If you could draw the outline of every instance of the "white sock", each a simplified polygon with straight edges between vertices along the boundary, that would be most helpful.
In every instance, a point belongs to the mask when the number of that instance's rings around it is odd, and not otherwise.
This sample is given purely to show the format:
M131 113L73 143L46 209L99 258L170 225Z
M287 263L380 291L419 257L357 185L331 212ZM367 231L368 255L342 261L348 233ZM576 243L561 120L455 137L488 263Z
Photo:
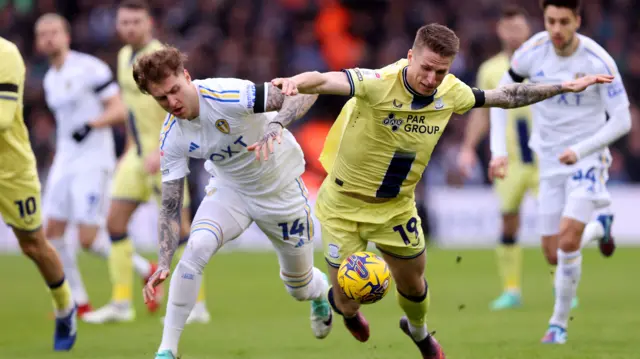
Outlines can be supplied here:
M558 264L555 275L555 301L554 312L548 324L559 326L566 329L568 325L571 304L577 293L577 289L581 276L581 272L582 256L580 250L567 253L558 248Z
M180 260L171 278L170 286L162 339L159 350L169 350L175 355L177 355L179 340L188 317L196 302L202 279L202 270L194 263L190 261Z
M309 286L309 298L313 301L327 301L326 295L329 287L329 283L325 280L325 276L322 271L315 267L313 269L313 277L312 281Z
M207 312L206 304L205 301L199 301L197 302L196 302L193 308L192 312L197 313L203 313Z
M586 225L582 235L581 240L580 248L583 248L593 241L602 238L605 234L605 230L601 222L597 220L593 220Z
M139 253L134 252L132 257L133 259L133 263L135 271L137 272L140 277L145 278L151 275L151 265L149 261L145 258L138 254Z
M110 253L110 242L107 237L103 236L98 233L98 234L91 246L89 252L102 258L107 259Z
M423 339L427 337L428 333L428 332L426 324L421 327L416 327L411 324L411 322L408 322L411 335L416 342L422 341Z
M72 294L74 302L78 305L88 304L89 300L81 275L78 268L75 254L70 247L66 245L64 238L53 238L49 241L58 253L63 266L65 277L69 284Z
M307 275L301 276L289 276L282 272L281 272L280 276L283 281L288 292L291 296L300 301L322 301L326 300L326 296L325 296L329 286L322 272L318 269L314 267ZM311 276L309 284L303 286L299 286L308 280Z

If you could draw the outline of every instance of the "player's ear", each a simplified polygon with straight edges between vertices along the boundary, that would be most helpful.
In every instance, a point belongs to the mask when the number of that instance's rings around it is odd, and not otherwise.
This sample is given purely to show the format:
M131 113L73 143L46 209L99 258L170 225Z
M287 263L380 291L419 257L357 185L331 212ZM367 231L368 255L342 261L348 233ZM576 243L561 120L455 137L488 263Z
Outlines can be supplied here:
M581 17L580 15L576 15L576 29L579 29L581 26Z
M187 69L183 69L184 75L188 83L192 82L191 81L191 78L189 73Z
M409 49L408 51L407 58L408 61L410 65L412 60L413 54L413 53L412 49Z

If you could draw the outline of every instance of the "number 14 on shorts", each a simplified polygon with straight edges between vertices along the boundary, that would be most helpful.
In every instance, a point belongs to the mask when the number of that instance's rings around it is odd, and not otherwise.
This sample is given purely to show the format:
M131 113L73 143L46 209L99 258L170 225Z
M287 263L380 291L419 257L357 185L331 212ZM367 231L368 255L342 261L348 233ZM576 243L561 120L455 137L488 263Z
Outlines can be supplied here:
M281 227L283 240L289 240L291 236L302 236L305 230L305 226L300 219L296 219L290 226L287 222L279 223L278 222L278 226Z

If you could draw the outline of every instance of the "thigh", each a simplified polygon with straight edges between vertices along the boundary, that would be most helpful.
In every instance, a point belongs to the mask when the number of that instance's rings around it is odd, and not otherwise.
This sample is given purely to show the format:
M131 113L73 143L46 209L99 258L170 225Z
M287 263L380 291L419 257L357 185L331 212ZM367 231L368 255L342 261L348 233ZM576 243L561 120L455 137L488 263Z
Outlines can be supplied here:
M42 225L41 212L41 188L37 175L33 175L25 178L5 180L0 180L0 213L5 223L18 231L32 232L39 229Z
M232 189L222 186L218 186L214 183L210 183L207 187L207 194L201 203L195 215L191 228L191 234L201 231L207 232L215 236L219 249L226 243L235 239L247 229L252 222L242 198Z
M508 172L504 179L497 179L494 184L494 188L499 199L500 203L501 212L506 214L511 213L517 213L528 186L527 187L528 180L525 166L519 165L508 166Z
M566 180L567 176L563 175L556 175L558 176L546 177L540 179L538 198L538 212L539 228L541 236L551 236L559 233L560 225L560 221L566 200Z
M116 168L111 189L111 198L115 200L142 203L147 201L150 195L149 191L149 187L145 173L144 174L142 159L137 156L135 149L129 149Z
M412 204L407 209L387 222L382 224L361 224L360 233L363 238L369 241L374 242L379 250L386 255L401 259L411 259L419 257L425 250L426 246L423 234L421 228L421 220L417 213L416 205Z
M74 221L80 224L98 226L103 224L106 216L106 206L111 175L109 171L101 169L97 169L84 172L73 177L71 191L70 195L71 199L73 216Z
M45 185L43 199L43 211L46 217L65 222L69 221L72 216L71 190L73 189L70 178L74 178L72 174L66 175L54 165L50 172Z

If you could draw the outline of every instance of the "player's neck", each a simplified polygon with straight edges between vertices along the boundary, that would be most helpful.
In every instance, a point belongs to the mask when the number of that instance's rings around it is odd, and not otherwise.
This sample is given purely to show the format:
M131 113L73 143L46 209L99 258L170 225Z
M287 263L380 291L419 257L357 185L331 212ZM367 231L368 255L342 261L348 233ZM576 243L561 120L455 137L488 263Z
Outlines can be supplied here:
M57 54L53 56L49 59L51 66L58 70L62 67L68 55L70 50L69 49L65 49L63 50L62 50Z
M197 85L193 83L191 84L192 96L192 107L194 110L187 120L193 120L199 117L200 113L200 95L199 97L198 92Z
M577 35L574 35L573 39L569 45L562 49L558 49L554 47L554 50L557 55L563 57L568 57L572 55L576 52L578 47L580 43L580 41Z
M507 56L507 58L511 59L515 51L515 49L510 49L505 47L504 49L503 47L502 53Z

